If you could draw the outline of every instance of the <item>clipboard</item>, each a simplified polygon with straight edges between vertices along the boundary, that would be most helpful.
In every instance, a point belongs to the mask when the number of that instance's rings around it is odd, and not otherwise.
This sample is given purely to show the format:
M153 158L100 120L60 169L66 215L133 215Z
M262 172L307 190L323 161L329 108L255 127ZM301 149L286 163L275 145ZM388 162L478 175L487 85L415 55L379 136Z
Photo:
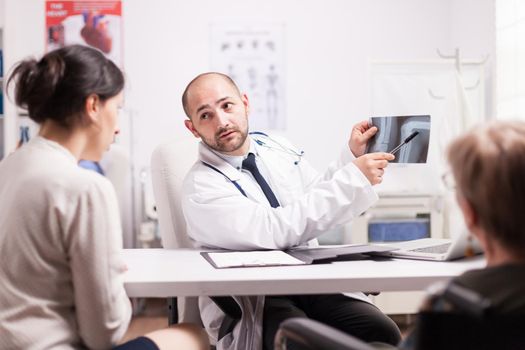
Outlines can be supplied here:
M264 251L223 251L201 252L201 256L209 262L215 269L253 267L282 266L305 265L307 263L280 250L266 250Z
M218 251L200 252L201 256L212 265L215 269L254 267L306 265L311 264L330 263L336 261L343 261L368 259L373 254L395 250L396 248L378 245L362 244L355 244L351 245L346 245L311 247L297 247L284 251L276 250L254 251Z

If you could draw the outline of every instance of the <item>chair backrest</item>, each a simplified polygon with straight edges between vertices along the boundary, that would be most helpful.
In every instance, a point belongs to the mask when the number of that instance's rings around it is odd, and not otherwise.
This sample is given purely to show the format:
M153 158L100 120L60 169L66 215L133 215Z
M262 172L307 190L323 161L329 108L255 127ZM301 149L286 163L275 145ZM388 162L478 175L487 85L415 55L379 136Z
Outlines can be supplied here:
M462 350L466 349L487 350L495 349L502 350L514 350L523 349L525 344L525 314L506 314L498 313L498 308L479 294L455 283L448 283L437 293L433 294L427 302L432 310L419 312L414 330L405 339L400 347L421 350ZM281 323L275 339L275 349L285 349L287 343L293 343L298 349L319 350L329 349L348 350L371 350L376 348L338 330L310 319L292 318Z
M168 249L177 248L191 248L192 244L186 232L186 223L182 212L181 203L181 192L183 179L197 159L198 143L195 138L191 138L188 136L175 141L164 143L158 146L154 151L151 158L151 175L158 216L163 247Z
M423 350L455 350L472 349L483 350L496 349L507 350L522 349L525 345L525 315L489 315L481 317L451 312L423 312L418 315L414 341L414 349Z
M197 159L198 149L197 139L187 136L174 141L161 144L154 150L151 160L151 176L157 211L163 247L167 249L182 248L192 248L192 244L187 234L186 225L181 206L181 197L182 183L185 176ZM177 298L179 322L202 323L198 306L198 297Z
M472 290L453 282L447 284L442 292L432 295L427 302L430 306L430 310L419 313L413 334L414 348L424 350L487 349L521 349L525 343L525 314L517 314L502 313L491 300Z
M122 221L123 241L125 248L132 248L134 239L133 234L133 226L134 218L133 214L132 187L132 175L129 150L120 144L113 143L103 157L100 163L106 177L114 186L119 205L121 221Z
M486 350L516 350L524 348L525 340L525 315L487 315L482 317L454 312L441 312L429 311L418 314L414 337L408 342L410 349L423 350L463 350L467 349ZM294 344L294 349L315 350L369 350L386 348L366 343L356 338L331 327L310 319L292 318L281 323L275 339L275 350L287 349L287 344Z

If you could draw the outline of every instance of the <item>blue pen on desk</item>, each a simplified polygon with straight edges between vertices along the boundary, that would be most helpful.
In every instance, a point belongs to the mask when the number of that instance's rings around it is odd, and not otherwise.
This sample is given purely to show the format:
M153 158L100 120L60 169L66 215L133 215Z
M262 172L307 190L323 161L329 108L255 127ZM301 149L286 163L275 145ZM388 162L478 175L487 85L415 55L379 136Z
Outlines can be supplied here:
M404 141L388 153L394 154L403 146L409 142L416 137L419 133L419 131L415 131L407 137Z

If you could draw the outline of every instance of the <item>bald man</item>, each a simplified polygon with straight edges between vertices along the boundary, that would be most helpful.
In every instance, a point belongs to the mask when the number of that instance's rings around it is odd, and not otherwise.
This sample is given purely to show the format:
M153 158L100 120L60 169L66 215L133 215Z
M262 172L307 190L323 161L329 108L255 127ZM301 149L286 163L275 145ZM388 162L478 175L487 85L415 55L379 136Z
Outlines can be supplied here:
M185 122L187 129L200 140L199 158L184 180L182 205L189 235L199 247L239 250L284 249L301 245L317 245L316 237L347 223L367 209L378 199L372 186L381 182L385 169L394 156L386 153L364 154L368 140L377 132L377 128L369 126L367 120L354 126L349 140L338 160L332 164L324 174L319 174L287 140L260 133L249 134L248 117L251 109L247 95L241 93L236 85L228 76L218 73L206 73L198 76L189 83L182 97L183 108L188 118ZM340 294L266 297L262 319L263 337L264 349L273 349L273 339L280 323L289 317L308 317L326 323L367 341L379 341L395 344L401 339L397 326L374 306L361 292L350 297ZM217 337L217 328L223 315L213 303L202 301L202 318L212 337Z

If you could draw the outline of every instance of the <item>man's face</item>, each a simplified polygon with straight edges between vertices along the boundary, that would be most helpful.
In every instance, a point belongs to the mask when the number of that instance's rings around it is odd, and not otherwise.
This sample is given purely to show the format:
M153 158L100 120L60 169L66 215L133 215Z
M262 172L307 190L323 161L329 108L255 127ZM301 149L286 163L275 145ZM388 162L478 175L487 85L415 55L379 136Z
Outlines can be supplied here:
M185 124L195 137L201 138L203 142L211 148L222 153L232 155L243 155L248 152L249 144L247 140L249 103L246 95L240 96L237 90L226 80L219 76L210 75L202 77L193 83L187 94L187 108L192 120L186 120Z

